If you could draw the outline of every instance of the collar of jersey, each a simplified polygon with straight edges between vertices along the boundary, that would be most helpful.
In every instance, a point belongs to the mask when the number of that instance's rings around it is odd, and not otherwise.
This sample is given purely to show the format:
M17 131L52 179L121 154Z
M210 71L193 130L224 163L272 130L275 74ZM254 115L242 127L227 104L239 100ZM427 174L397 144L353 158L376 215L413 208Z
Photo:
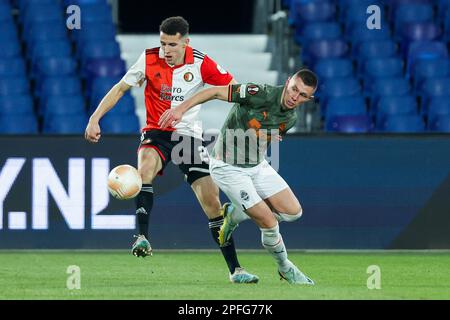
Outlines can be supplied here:
M170 66L168 67L175 68L173 69L179 68L185 65L186 64L192 64L194 63L193 48L189 46L186 47L185 55L185 59L184 64L173 66L168 65ZM164 59L164 54L162 49L160 46L159 53L159 57L160 59Z

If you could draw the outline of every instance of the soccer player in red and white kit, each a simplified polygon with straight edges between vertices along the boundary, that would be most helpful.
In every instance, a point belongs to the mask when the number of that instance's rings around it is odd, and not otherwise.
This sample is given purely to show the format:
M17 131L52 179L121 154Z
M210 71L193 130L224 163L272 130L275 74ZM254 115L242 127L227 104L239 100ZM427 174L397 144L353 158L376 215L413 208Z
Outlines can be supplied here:
M221 208L218 188L211 179L209 172L209 165L202 160L197 149L203 145L202 130L195 121L201 106L197 106L184 115L183 120L173 128L161 129L158 124L159 119L163 112L178 105L208 84L213 85L225 85L237 83L231 75L205 54L189 46L189 24L183 17L169 17L160 24L160 47L145 50L121 80L105 96L89 120L84 137L91 142L97 143L101 136L99 122L102 116L115 106L124 93L132 87L141 86L145 82L145 101L147 117L147 124L142 130L141 141L138 151L138 169L143 181L142 189L135 199L137 216L139 227L139 235L132 249L133 255L145 257L152 254L152 249L148 239L149 216L153 205L153 189L152 182L156 175L161 173L168 162L172 160L171 151L179 142L189 146L186 154L186 147L182 150L184 162L179 163L173 159L185 176L209 219L209 225L214 241L218 244L219 231L223 221L223 210L230 210L227 203ZM230 281L234 283L256 283L260 279L255 275L251 274L239 265L234 244L232 240L228 246L220 248L230 271Z

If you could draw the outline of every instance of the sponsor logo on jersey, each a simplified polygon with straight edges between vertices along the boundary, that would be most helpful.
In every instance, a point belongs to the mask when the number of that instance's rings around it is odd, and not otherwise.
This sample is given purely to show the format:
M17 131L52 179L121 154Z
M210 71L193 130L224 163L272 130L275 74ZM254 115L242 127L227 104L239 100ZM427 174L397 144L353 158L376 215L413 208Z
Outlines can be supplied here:
M247 201L249 200L249 196L247 192L243 190L240 191L240 196L242 200Z
M247 92L251 95L256 95L254 94L258 93L259 89L259 87L255 85L251 85L247 86Z
M183 77L186 82L190 82L194 79L194 75L190 72L186 72Z

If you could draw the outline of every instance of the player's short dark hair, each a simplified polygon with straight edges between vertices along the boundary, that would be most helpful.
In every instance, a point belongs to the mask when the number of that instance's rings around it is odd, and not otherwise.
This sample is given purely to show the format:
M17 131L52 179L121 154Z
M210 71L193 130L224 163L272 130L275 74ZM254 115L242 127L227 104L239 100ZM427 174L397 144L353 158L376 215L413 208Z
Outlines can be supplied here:
M293 76L300 77L305 85L313 88L316 89L318 84L318 78L316 74L310 70L308 69L301 69Z
M164 33L168 35L175 35L179 32L182 37L189 33L189 24L183 17L179 16L173 16L175 17L170 17L163 20L160 26L159 30Z

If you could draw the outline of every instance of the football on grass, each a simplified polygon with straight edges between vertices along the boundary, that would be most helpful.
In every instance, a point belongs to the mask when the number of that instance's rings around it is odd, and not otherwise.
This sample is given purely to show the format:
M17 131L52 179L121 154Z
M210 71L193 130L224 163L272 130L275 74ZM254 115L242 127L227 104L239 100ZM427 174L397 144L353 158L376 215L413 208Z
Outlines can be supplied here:
M132 166L125 164L113 168L109 174L108 179L108 189L112 196L120 200L125 200L134 198L140 192L142 185L142 181L141 177L136 169Z

